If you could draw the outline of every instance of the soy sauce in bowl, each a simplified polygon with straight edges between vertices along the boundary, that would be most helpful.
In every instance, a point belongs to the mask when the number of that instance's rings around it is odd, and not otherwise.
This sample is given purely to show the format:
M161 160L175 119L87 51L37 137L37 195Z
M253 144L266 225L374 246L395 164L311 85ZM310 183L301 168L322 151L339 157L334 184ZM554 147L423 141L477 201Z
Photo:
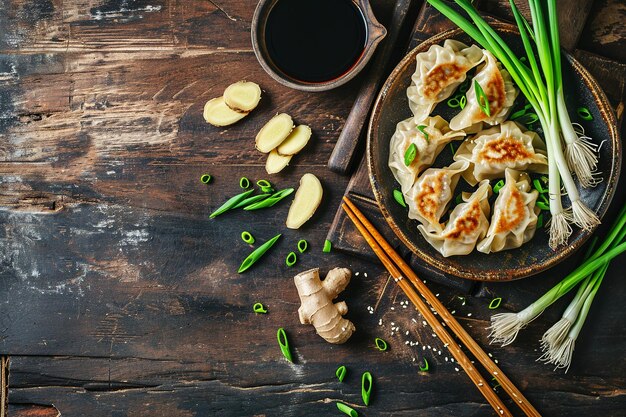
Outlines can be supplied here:
M350 0L278 0L271 9L267 18L264 36L268 54L275 67L285 75L295 80L306 83L323 83L340 78L354 67L365 51L368 35L368 27L362 11Z

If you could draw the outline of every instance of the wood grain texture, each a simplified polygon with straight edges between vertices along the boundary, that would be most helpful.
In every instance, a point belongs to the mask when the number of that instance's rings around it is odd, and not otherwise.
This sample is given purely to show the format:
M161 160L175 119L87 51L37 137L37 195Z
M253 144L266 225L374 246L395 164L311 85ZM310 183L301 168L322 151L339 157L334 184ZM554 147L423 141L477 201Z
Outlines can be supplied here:
M198 416L213 415L300 416L333 414L336 400L348 401L365 416L484 416L489 408L442 351L442 347L415 311L400 304L404 299L377 264L337 252L321 253L321 248L348 181L324 168L358 90L360 78L331 93L309 94L289 90L272 81L259 67L250 48L249 32L254 0L9 0L0 2L0 320L0 353L10 355L9 410L11 416ZM539 335L561 314L558 308L544 313L513 347L488 349L544 415L618 416L625 407L623 350L625 330L621 305L625 288L617 273L626 266L620 259L601 290L577 347L575 364L566 376L535 362ZM256 132L274 113L284 111L313 128L314 139L284 172L270 179L279 187L294 186L306 171L320 176L326 191L320 211L300 232L283 227L288 201L267 212L228 214L211 221L206 216L228 196L239 192L238 177L265 178L264 157L253 149ZM298 270L346 266L359 273L343 294L358 332L345 346L330 346L297 320L298 297L290 279ZM558 280L559 272L515 283L483 286L462 305L457 297L462 291L430 283L481 344L486 347L487 304L495 294L505 298L502 310L518 310ZM259 108L241 122L224 130L205 125L201 113L204 102L238 79L256 80L265 91ZM285 236L259 265L241 276L234 271L251 249L238 239L242 229L250 230L260 242L282 231ZM375 398L367 410L361 404L358 379L368 369L375 377ZM297 362L292 365L282 360L274 335L279 326L287 329ZM283 257L304 237L312 247L292 270L285 266ZM373 2L383 22L391 16L392 1ZM392 350L381 354L372 347L374 337L385 337ZM333 371L343 363L350 373L343 385L336 382ZM267 316L255 316L250 307L259 300L271 309ZM428 359L434 372L425 374L417 372L422 357ZM206 171L215 177L208 187L197 180Z

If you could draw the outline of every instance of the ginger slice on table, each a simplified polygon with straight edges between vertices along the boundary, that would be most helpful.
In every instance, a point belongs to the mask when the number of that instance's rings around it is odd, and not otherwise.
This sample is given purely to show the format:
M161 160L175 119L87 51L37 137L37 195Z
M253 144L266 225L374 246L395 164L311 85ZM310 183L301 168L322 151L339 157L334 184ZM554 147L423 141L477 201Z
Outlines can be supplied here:
M261 89L257 83L246 81L239 81L232 84L227 87L223 94L224 101L230 108L236 111L247 113L256 108L261 98Z
M278 153L282 155L294 155L302 150L307 144L311 136L312 132L310 127L306 125L297 125L290 134L277 148Z
M290 134L294 127L292 117L285 113L282 113L275 116L266 123L257 134L256 139L256 148L261 152L268 153L280 145Z
M274 174L279 172L283 170L289 163L293 155L282 155L278 153L276 148L269 153L267 158L265 167L268 174Z
M248 113L242 113L235 111L228 107L224 101L223 97L218 97L208 101L204 107L203 115L206 122L218 127L227 126L235 123L245 117Z
M318 178L314 174L307 173L301 178L299 187L289 210L286 222L286 226L291 229L298 229L307 221L312 217L321 202L323 194L323 188Z

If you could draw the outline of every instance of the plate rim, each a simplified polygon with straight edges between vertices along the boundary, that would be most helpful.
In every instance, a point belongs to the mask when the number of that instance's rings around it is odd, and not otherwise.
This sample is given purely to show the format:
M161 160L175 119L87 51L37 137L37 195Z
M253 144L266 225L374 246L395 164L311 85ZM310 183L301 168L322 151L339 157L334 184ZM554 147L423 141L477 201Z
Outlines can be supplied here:
M384 203L381 186L374 168L374 158L372 150L372 136L379 126L375 126L380 115L382 104L392 86L404 68L414 60L417 53L424 51L433 44L438 44L447 39L464 34L460 28L453 28L430 37L416 46L407 53L388 76L380 90L374 103L368 125L367 134L366 156L370 183L379 208L389 226L406 247L421 260L444 273L465 279L480 281L505 282L530 277L555 266L576 252L593 234L597 229L599 225L594 226L591 230L583 232L582 236L575 242L559 249L554 255L549 257L542 263L495 271L473 271L460 269L432 257L413 244L394 220ZM609 129L609 134L613 147L615 156L611 161L611 174L607 181L607 188L600 200L597 212L601 220L606 213L615 194L620 175L622 159L622 146L616 118L613 110L604 92L595 79L575 57L564 50L564 55L571 63L574 68L581 76L581 81L587 85L597 104L601 115ZM495 20L491 24L494 29L519 35L517 28L513 25Z

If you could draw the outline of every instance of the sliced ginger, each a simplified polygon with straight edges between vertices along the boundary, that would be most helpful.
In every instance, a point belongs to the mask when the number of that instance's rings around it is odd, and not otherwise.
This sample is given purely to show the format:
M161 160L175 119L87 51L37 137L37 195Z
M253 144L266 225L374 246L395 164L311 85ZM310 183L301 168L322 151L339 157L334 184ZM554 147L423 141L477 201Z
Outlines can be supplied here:
M286 222L286 226L291 229L298 229L307 221L312 217L321 202L323 194L323 188L318 178L314 174L307 173L301 178L299 187L289 210Z
M222 95L227 106L236 111L246 113L252 111L259 104L261 97L261 89L257 83L245 81L240 81L228 86Z
M293 130L287 138L278 146L277 150L279 154L284 155L294 155L300 151L305 147L309 140L311 136L311 128L306 125L300 125L293 129Z
M209 100L205 105L203 115L205 120L212 125L220 127L230 125L240 120L248 114L235 111L228 107L224 101L223 96Z
M278 153L276 149L273 149L268 155L265 168L268 174L274 174L279 172L283 170L289 163L293 155L282 155Z
M266 123L257 134L256 139L256 148L261 152L268 153L281 144L290 134L294 127L292 118L288 114L282 113L275 116Z
M344 290L350 281L351 271L346 268L337 268L330 270L324 280L320 281L319 269L315 268L301 273L293 278L302 304L298 310L300 322L304 324L312 324L320 336L330 343L338 344L345 343L351 336L355 330L354 323L342 317L349 310L345 301L333 303L334 299Z

